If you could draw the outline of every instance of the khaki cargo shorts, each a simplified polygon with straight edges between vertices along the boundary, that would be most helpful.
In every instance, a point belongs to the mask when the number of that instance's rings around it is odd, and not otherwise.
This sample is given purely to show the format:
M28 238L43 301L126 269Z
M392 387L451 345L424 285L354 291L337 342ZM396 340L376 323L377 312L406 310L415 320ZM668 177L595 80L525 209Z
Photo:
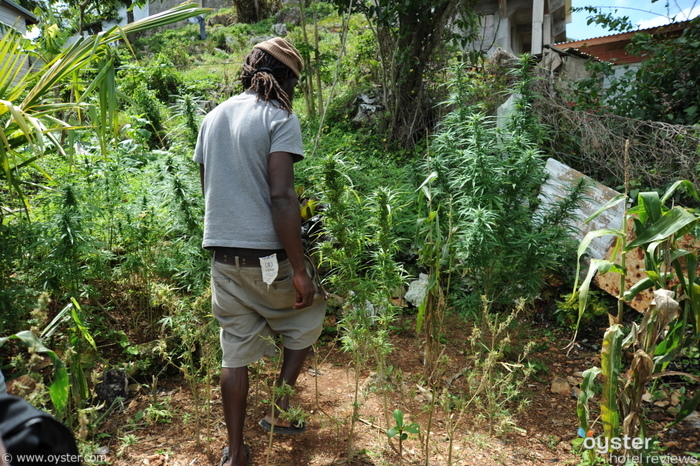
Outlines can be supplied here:
M318 289L311 306L301 309L292 309L296 299L296 291L293 285L293 270L288 258L280 262L277 277L269 286L262 280L262 268L253 266L243 266L218 262L212 259L211 274L212 302L212 310L221 327L220 340L223 352L222 367L233 368L246 366L260 359L264 356L274 354L276 350L273 339L279 335L285 348L296 350L304 349L315 343L321 333L326 309L325 299Z

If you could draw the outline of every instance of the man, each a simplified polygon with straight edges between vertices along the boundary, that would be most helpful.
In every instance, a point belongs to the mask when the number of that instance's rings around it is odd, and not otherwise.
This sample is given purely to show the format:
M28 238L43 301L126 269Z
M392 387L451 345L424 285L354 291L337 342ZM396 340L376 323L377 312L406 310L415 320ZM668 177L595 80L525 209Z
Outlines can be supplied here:
M292 99L303 65L299 52L287 40L275 38L256 45L243 64L241 81L246 91L217 106L203 121L195 150L194 160L200 163L200 172L205 202L204 238L202 247L213 250L211 272L213 313L221 325L220 339L223 352L221 388L229 446L225 449L222 464L229 466L248 464L251 450L242 441L249 384L247 366L275 350L270 337L281 336L284 349L282 366L277 385L294 385L310 348L320 334L326 307L306 266L300 231L300 207L294 188L293 163L301 159L303 152L299 120L292 112ZM302 433L306 425L290 422L282 415L289 406L289 396L280 399L260 424L266 430L284 434Z

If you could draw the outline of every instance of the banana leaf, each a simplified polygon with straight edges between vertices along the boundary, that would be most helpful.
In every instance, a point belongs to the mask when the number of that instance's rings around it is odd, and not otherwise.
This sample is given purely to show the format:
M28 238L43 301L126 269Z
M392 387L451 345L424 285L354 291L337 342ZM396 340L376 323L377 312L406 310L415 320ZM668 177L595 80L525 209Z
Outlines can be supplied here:
M7 115L0 133L2 147L0 151L0 182L4 179L22 202L28 215L29 204L21 188L18 173L23 161L17 159L16 155L27 148L38 158L42 157L50 150L65 156L60 142L51 134L74 127L60 120L56 115L84 107L86 101L93 93L98 92L103 115L93 122L96 133L115 133L116 107L113 95L115 74L112 60L108 58L110 53L107 46L117 41L122 41L128 45L127 35L156 28L208 12L208 8L200 8L195 2L189 2L122 27L117 26L95 35L81 38L68 48L57 55L40 69L22 75L20 71L27 57L23 46L25 39L18 34L8 33L0 41L0 61L3 73L0 79L0 115ZM97 64L93 79L87 86L88 92L80 93L80 100L73 102L55 102L54 90L77 72ZM16 100L26 91L26 95L20 103ZM105 144L101 144L104 154L107 150Z

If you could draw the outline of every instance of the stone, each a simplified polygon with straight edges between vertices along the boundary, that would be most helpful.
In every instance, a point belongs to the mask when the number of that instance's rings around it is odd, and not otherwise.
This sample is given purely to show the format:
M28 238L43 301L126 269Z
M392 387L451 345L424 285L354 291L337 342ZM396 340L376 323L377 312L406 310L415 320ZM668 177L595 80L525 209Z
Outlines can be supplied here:
M362 93L355 100L355 104L357 107L357 111L355 116L352 121L356 123L364 124L373 122L377 117L379 112L384 108L381 104L379 97L366 93Z
M553 393L561 395L570 395L571 388L567 380L561 377L554 377L553 382L552 380L550 391Z
M405 295L405 300L412 305L418 308L422 303L425 297L428 284L428 275L420 273L418 279L413 281L409 285L408 290Z
M684 419L681 422L685 424L689 424L694 428L698 430L700 430L700 412L696 411L694 411L694 412L690 414Z
M581 382L581 380L577 380L576 378L571 376L567 376L566 379L568 383L572 386L578 386Z
M277 35L281 37L285 37L288 33L287 26L285 23L277 23L272 26L272 28L273 32Z
M125 399L127 398L128 390L128 381L126 371L123 369L109 369L102 374L102 377L100 382L96 384L95 389L96 396L98 400L104 402L109 406L118 398Z

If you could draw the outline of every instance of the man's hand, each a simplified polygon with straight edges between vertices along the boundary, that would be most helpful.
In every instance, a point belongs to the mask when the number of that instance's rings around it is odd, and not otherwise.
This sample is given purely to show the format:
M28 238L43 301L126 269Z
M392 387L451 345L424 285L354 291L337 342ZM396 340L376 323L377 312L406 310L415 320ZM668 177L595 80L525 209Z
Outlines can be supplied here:
M293 283L296 290L296 301L293 307L295 309L301 309L309 306L313 303L315 292L316 292L314 282L305 271L302 273L295 273L293 279Z

